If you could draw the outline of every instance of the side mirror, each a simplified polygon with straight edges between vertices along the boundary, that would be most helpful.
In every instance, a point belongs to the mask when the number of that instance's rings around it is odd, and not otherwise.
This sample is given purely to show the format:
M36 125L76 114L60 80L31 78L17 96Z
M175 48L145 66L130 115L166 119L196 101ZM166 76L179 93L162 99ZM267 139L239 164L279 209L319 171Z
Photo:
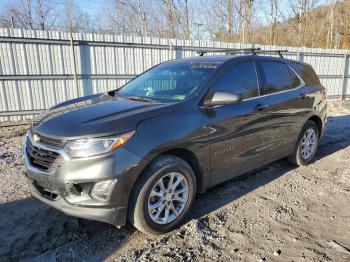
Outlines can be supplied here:
M242 95L238 93L225 92L217 91L219 92L215 92L211 99L209 99L204 102L204 106L208 106L227 105L231 105L240 103L242 101L243 97Z

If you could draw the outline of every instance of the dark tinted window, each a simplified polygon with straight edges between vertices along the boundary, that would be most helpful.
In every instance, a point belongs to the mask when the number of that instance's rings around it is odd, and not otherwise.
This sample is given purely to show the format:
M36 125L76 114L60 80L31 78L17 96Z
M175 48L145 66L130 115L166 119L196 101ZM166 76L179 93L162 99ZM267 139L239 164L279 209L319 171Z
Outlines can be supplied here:
M320 83L319 79L311 66L305 64L293 63L293 69L297 70L296 71L307 84L320 84Z
M248 98L260 95L259 94L256 74L255 67L253 62L242 62L235 65L230 69L224 73L224 74L218 81L214 86L215 91L228 91L236 93L241 93L243 96L243 98Z
M268 94L282 91L287 90L291 88L290 82L290 78L285 64L276 62L269 62L265 61L260 63L262 71L262 75L264 84L264 94Z
M295 72L288 67L288 69L291 81L292 88L294 88L298 87L301 83L300 79L299 78L295 73Z

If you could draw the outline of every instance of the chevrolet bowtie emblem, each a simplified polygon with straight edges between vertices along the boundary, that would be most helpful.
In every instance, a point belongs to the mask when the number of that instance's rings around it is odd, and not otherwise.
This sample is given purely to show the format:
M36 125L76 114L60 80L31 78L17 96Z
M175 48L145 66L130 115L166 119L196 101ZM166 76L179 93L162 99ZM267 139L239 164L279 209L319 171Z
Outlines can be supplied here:
M38 143L40 140L40 136L36 134L34 134L33 137L34 142Z

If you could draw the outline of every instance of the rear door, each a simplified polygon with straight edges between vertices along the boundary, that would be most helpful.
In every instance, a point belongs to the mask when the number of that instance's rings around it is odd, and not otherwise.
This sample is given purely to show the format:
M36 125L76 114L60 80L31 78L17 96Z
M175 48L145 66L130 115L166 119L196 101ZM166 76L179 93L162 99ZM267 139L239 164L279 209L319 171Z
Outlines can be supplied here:
M294 143L299 133L305 119L305 115L310 111L310 103L308 95L309 91L304 82L289 65L283 62L270 60L271 61L258 61L258 67L261 75L262 83L262 95L266 104L264 111L269 116L266 126L266 160L269 162L282 158L292 153L294 147Z
M211 130L210 135L210 160L212 184L216 184L241 174L247 171L260 166L264 163L265 159L264 144L266 117L265 112L256 110L257 105L262 102L258 99L260 94L256 69L254 61L244 61L235 64L224 73L222 77L215 82L213 86L213 91L227 91L235 93L241 93L245 99L241 103L232 105L223 105L212 108L208 114L210 124L206 127Z

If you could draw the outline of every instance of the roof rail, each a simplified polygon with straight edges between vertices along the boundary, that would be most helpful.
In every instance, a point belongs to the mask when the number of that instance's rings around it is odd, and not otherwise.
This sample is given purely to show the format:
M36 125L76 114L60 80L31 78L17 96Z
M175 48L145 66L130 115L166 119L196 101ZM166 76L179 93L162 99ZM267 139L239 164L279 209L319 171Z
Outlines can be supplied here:
M276 53L278 54L280 58L284 58L282 54L283 53L285 53L289 51L285 49L286 50L261 50L257 53Z
M205 50L197 51L197 53L201 56L202 56L207 53L225 53L226 55L230 54L246 52L250 52L254 55L256 55L256 51L262 50L259 48L245 48L243 49L221 49Z
M207 53L224 53L227 55L232 54L245 52L249 52L254 55L256 55L259 53L277 53L281 59L283 57L282 53L288 52L288 50L263 50L260 48L246 48L244 49L221 49L205 50L197 51L197 53L201 56L202 56Z

